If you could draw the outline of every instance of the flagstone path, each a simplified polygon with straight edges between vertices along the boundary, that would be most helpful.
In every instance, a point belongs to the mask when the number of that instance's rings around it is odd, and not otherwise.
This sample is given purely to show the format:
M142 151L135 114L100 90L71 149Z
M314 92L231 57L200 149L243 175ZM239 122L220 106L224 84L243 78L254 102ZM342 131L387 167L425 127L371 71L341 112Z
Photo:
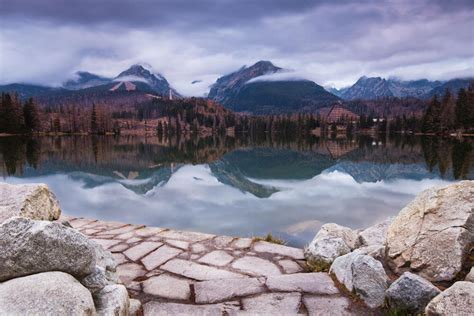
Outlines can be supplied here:
M121 280L127 288L131 296L142 301L145 315L295 315L344 315L366 313L365 308L353 304L335 285L333 281L327 273L306 273L303 268L305 263L302 249L294 248L246 238L238 238L144 226L63 216L61 220L67 220L72 226L80 231L112 253L118 264L117 270Z

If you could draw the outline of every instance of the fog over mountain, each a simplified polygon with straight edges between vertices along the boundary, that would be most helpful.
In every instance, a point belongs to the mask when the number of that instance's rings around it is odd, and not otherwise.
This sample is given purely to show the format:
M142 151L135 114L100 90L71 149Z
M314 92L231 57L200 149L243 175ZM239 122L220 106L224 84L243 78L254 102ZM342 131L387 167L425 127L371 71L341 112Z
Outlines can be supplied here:
M1 43L0 84L19 82L58 86L72 78L77 71L86 71L105 78L112 78L132 64L147 62L183 95L205 95L217 78L260 60L269 60L283 68L293 70L304 77L321 85L339 88L351 85L364 75L368 77L386 77L395 76L403 80L427 79L433 81L474 76L474 49L473 42L474 16L474 2L467 0L443 1L331 1L327 0L303 1L270 0L254 1L187 0L179 1L124 0L100 2L89 0L71 3L63 0L2 0L0 14L0 39Z

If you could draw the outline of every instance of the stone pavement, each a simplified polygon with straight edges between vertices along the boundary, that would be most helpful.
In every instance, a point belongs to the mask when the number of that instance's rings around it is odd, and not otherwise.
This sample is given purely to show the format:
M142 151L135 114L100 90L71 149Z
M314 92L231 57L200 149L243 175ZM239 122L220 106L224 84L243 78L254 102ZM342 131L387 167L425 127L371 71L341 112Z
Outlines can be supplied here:
M67 220L74 227L111 252L118 263L118 274L130 293L131 297L139 299L143 303L145 315L252 315L257 314L290 315L294 314L311 315L330 315L367 314L367 310L354 303L340 291L327 273L304 273L304 252L300 249L244 238L238 238L201 233L180 231L153 227L62 216L61 221Z

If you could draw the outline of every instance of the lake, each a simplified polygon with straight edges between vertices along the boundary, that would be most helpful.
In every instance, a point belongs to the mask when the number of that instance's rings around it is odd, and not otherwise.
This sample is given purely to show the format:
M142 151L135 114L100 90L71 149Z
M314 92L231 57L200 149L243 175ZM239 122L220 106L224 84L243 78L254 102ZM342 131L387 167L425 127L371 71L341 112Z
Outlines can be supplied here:
M16 184L41 182L48 184L60 201L64 214L155 226L235 236L261 236L270 232L286 240L290 245L303 246L311 240L322 224L332 222L355 228L364 228L398 213L418 192L430 187L464 179L473 179L474 145L472 141L453 140L425 137L372 137L336 138L326 139L314 137L300 140L229 138L216 137L164 140L157 137L107 136L47 136L31 138L15 137L0 137L0 181Z

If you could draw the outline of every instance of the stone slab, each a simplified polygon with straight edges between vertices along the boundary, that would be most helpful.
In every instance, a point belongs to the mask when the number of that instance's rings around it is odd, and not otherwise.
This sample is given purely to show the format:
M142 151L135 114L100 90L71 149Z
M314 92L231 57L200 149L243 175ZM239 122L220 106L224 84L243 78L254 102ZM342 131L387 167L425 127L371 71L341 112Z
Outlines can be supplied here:
M336 297L326 296L303 296L303 303L307 310L309 315L334 316L357 315L349 311L350 301L345 297L340 296Z
M233 269L237 269L254 276L265 276L280 275L281 273L280 269L273 263L265 259L260 258L251 256L247 256L236 260L232 265Z
M185 280L176 278L166 274L161 274L161 275L150 278L142 283L143 287L143 291L147 294L161 297L169 299L184 300L189 300L191 293L190 286L190 282Z
M161 232L156 236L159 236L165 238L181 240L192 242L197 242L207 240L212 238L216 236L215 235L202 233L194 232L180 231L168 230L166 231Z
M335 286L334 282L327 273L316 272L314 273L300 273L277 276L268 276L266 283L267 287L272 291L295 292L301 292L317 294L338 294L339 290Z
M182 315L205 316L222 316L224 312L229 312L233 310L237 310L241 307L237 301L218 304L196 305L164 302L150 301L144 305L144 316L150 315L171 316Z
M260 295L256 297L242 299L242 304L243 310L248 312L257 313L261 315L277 314L278 315L293 315L297 314L300 307L301 295L300 293L266 293Z
M254 244L253 249L254 251L259 252L263 252L275 254L283 256L290 257L297 260L302 259L304 259L304 253L302 249L290 247L282 245L267 242L263 241L259 241Z
M136 278L145 275L146 271L139 265L135 263L128 263L117 266L117 272L121 281L126 285L130 283Z
M157 248L163 245L163 243L157 242L150 242L146 241L148 242L143 242L123 252L128 258L134 261L138 260L139 259Z
M262 282L255 278L237 278L239 279L213 280L194 283L195 297L196 303L213 303L220 302L234 298L256 294L264 292L266 290Z
M152 270L158 267L167 261L182 253L182 250L165 245L164 245L159 248L148 255L141 260L147 270Z
M234 258L231 255L224 251L220 250L215 250L205 255L201 258L198 261L198 262L216 266L224 266L231 262Z
M183 276L189 278L202 281L206 280L221 279L236 278L243 277L243 275L225 270L215 268L193 262L180 259L172 259L162 266L161 265L161 269L169 272Z

